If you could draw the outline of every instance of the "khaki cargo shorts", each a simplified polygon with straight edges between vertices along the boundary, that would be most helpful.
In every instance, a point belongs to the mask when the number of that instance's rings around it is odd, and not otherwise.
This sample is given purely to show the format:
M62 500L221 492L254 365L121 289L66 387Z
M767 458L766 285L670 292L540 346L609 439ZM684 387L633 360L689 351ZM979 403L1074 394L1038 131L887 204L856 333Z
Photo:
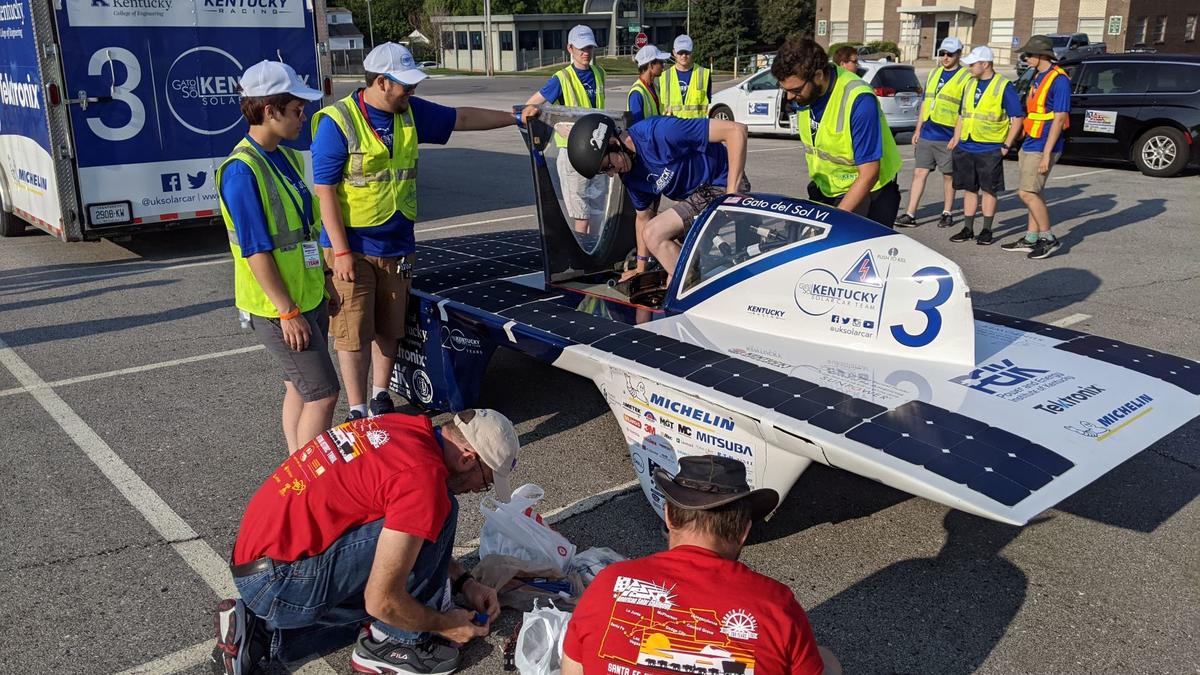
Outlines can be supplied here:
M407 308L412 279L414 255L386 258L353 253L355 281L349 283L333 277L333 285L341 300L341 310L330 321L330 332L334 339L334 348L339 351L358 351L365 348L375 339L394 340L404 337ZM325 256L328 267L333 268L334 258L332 249L325 249Z
M1041 193L1049 176L1050 170L1045 174L1039 173L1038 169L1043 156L1043 152L1033 152L1021 150L1019 154L1019 190L1036 194ZM1060 153L1052 153L1050 164L1051 171L1060 157Z

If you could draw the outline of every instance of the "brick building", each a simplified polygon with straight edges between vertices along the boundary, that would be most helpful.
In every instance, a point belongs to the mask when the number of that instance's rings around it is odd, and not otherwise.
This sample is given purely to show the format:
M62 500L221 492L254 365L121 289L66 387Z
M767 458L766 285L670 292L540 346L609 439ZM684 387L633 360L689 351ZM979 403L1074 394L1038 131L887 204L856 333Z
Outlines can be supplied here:
M846 41L864 43L879 40L893 41L900 47L902 60L911 62L932 60L942 38L952 34L970 46L986 44L993 49L999 64L1013 64L1016 57L1013 50L1031 35L1061 32L1080 32L1088 34L1092 42L1104 41L1109 52L1122 52L1141 44L1161 52L1200 53L1200 44L1195 40L1200 9L1199 0L816 0L815 39L823 45Z

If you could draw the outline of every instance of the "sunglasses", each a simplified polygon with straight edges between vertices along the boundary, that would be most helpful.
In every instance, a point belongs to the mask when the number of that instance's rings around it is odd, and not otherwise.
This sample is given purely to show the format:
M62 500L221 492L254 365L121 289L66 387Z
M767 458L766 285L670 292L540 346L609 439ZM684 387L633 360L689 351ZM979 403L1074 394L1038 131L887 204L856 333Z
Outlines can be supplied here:
M393 83L401 87L406 94L412 93L417 88L418 84L409 84L401 82L387 75L387 79Z
M679 51L675 53L680 56L689 56L693 53L689 51Z
M942 50L938 52L938 56L941 57L952 56L956 54L957 54L957 52L953 52Z
M476 462L480 474L482 487L480 491L487 491L494 485L494 472L492 480L488 480L487 474L484 470L484 464L481 459Z

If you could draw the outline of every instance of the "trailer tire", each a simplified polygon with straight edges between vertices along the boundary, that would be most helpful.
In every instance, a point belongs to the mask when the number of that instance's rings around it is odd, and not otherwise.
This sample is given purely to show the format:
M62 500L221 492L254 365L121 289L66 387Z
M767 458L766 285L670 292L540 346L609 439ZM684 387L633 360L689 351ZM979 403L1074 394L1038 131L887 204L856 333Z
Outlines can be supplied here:
M23 235L26 228L26 223L15 215L5 210L3 203L0 200L0 237L14 237Z

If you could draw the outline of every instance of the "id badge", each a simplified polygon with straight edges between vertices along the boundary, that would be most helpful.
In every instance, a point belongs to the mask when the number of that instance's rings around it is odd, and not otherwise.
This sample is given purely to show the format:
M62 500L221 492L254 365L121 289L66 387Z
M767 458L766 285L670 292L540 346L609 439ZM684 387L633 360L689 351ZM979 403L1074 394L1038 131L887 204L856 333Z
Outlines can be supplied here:
M318 242L313 241L305 241L301 243L305 268L316 268L321 266L321 259Z

